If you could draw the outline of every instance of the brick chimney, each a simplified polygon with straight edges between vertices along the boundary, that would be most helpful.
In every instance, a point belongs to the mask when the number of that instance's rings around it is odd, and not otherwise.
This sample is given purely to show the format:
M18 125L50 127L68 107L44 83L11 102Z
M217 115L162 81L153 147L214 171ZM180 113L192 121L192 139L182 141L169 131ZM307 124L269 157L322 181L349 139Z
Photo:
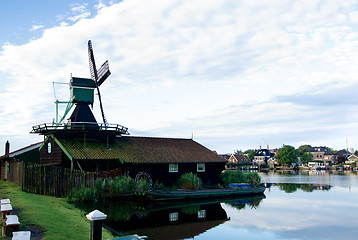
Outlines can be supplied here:
M10 152L10 144L8 140L5 145L5 155L8 155Z

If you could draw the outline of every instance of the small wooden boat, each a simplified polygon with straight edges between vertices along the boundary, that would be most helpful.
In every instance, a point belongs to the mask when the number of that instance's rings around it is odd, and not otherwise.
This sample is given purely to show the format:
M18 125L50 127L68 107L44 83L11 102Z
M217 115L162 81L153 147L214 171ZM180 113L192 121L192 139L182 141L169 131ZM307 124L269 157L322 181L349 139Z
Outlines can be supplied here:
M178 200L188 200L210 198L223 198L228 197L247 196L251 196L256 195L263 194L265 190L265 186L252 186L248 184L242 184L244 185L237 184L239 185L233 185L231 188L213 189L185 190L168 191L164 190L136 191L135 193L140 199L145 200L163 201Z

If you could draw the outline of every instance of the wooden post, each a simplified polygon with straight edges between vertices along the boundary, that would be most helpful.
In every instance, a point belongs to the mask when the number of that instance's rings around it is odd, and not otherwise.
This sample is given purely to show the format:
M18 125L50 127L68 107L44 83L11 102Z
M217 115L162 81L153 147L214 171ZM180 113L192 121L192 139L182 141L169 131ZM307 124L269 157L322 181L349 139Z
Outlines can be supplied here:
M95 210L85 216L85 217L91 221L90 230L90 240L101 240L102 238L102 223L107 217L107 215L97 210Z

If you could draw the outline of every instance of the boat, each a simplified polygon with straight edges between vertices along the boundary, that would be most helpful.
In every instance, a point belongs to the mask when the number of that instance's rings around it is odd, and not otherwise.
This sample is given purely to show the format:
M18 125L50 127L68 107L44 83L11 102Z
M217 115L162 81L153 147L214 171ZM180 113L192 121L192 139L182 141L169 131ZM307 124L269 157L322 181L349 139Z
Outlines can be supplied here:
M229 188L202 189L196 190L177 190L173 191L167 190L156 190L140 191L136 191L135 194L140 200L164 201L179 200L190 200L210 198L223 198L227 197L250 196L263 194L265 190L265 186L252 186L249 184L230 184Z

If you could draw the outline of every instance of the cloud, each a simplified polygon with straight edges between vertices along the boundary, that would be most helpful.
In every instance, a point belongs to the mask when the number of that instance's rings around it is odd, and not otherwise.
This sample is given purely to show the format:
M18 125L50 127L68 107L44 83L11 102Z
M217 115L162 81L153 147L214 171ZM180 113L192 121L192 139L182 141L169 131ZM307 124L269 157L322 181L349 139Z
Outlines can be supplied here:
M43 25L33 25L31 29L30 30L30 31L34 31L40 29L41 29L45 26Z
M0 105L1 122L4 127L3 136L27 134L32 125L49 122L54 118L54 111L52 82L68 82L70 73L78 77L89 77L86 46L88 39L92 39L96 61L98 66L108 59L112 74L101 87L105 113L109 121L127 126L131 133L149 133L156 135L183 137L191 136L191 132L206 145L215 147L215 139L220 138L220 151L226 151L225 144L231 148L243 138L251 139L251 147L257 147L263 137L276 140L269 145L298 144L302 141L317 141L321 145L330 145L334 148L340 148L340 139L351 138L350 143L358 144L354 132L358 131L356 102L352 96L356 88L358 56L354 54L358 46L358 37L355 26L356 4L351 1L221 1L217 2L199 1L192 2L148 0L131 0L110 5L100 2L97 14L91 17L88 5L73 5L71 17L64 15L61 25L45 29L42 37L20 46L8 44L4 46L0 55L0 73L13 80L1 89L0 101L5 104ZM318 138L317 133L326 136L325 130L330 128L331 138ZM68 89L56 93L57 97L68 96ZM94 110L97 120L101 119L96 101ZM66 19L75 23L66 23ZM237 145L236 149L245 148Z
M75 16L68 17L68 19L74 22L79 21L77 20L85 18L91 15L90 11L88 11L87 6L87 4L81 5L77 4L73 4L71 9L72 13Z

